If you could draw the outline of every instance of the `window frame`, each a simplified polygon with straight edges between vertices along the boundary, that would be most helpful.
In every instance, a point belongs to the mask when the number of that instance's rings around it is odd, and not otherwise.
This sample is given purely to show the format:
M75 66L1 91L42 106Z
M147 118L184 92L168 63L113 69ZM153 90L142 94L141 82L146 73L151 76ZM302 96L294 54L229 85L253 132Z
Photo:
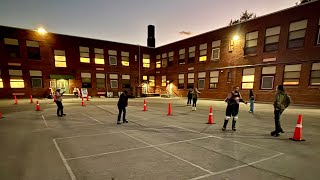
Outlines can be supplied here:
M275 75L273 74L263 74L261 77L261 85L260 89L263 90L273 90L274 89L274 85ZM267 78L270 77L268 78L272 77L272 87L271 88L267 88L263 87L264 83L263 85L264 81L264 78Z
M296 49L305 47L305 40L307 32L306 29L307 31L308 23L308 19L304 19L299 21L290 22L289 27L288 35L287 48L290 49ZM302 21L306 21L306 27L301 29L298 29L291 31L290 32L291 24L299 22L301 22ZM299 31L304 31L304 37L302 38L290 39L290 35L293 33L297 32ZM290 47L290 42L299 41L299 40L303 40L303 42L301 46L293 46L291 45Z
M259 36L259 31L253 31L246 33L245 40L244 50L244 54L245 56L248 55L256 55L257 53L258 40ZM257 32L257 36L256 38L248 39L247 40L247 35L252 34L250 33L254 33ZM247 47L249 41L256 41L256 45L254 46ZM251 49L254 49L254 52L251 52ZM250 48L250 52L249 50Z
M212 49L211 61L219 61L220 59L220 47L216 47ZM214 58L214 50L218 50L218 58Z
M38 89L43 88L43 81L42 77L31 77L31 87L34 89ZM35 79L40 80L41 84L41 86L39 87L34 87L33 80Z
M295 65L300 65L300 71L287 71L284 69L283 74L283 85L286 86L290 86L295 87L293 86L298 86L300 85L301 73L302 69L302 65L300 64L292 64ZM296 73L299 72L299 78L285 78L287 72L288 73ZM285 81L287 79L297 79L298 81L298 83L296 84L286 84ZM289 65L285 65L285 67L283 68L286 68L286 66L291 66Z
M28 59L31 60L41 60L41 57L40 44L38 41L28 40L26 40L27 54ZM38 47L30 46L29 47L27 42L29 41L32 42L36 42L38 43ZM35 57L30 57L30 52L31 54L33 50L37 51L36 53L39 55Z
M10 58L14 58L19 59L21 58L20 45L19 40L14 38L3 38L4 44L4 48L8 57ZM15 40L17 41L17 44L12 44L12 43L10 44L6 43L6 39ZM11 56L12 54L13 52L15 55L16 56Z
M218 88L220 71L211 71L209 73L209 89L217 89ZM218 72L218 75L216 76L211 76L211 73L213 72ZM212 77L213 78L217 78L218 80L217 82L211 82ZM214 87L211 87L212 84Z
M184 89L185 87L185 79L184 81L185 77L184 79L185 74L178 74L178 89ZM180 75L183 75L183 78L180 78ZM184 83L180 83L181 79L183 82Z
M94 48L95 53L94 62L96 65L105 65L105 64L104 49L102 48ZM103 60L103 63L96 63L100 61L96 61L98 60ZM100 56L104 57L102 58L104 59L98 58L97 59L97 55ZM102 50L102 53L98 52L98 50Z
M113 89L118 89L119 85L118 84L118 79L110 79L110 88ZM112 87L113 83L112 85L112 82L116 82L117 86L116 87Z
M315 79L319 79L320 81L320 77L315 77L313 78L312 76L313 72L319 72L320 74L320 68L315 70L313 70L313 64L320 64L320 63L312 63L311 67L312 66L310 73L310 74L309 78L310 76L309 85L315 87L316 86L320 86L320 82L319 84L312 84L312 80Z
M109 65L113 66L117 66L118 65L117 62L117 56L115 55L109 55ZM115 63L112 64L111 61L112 63L112 58L115 58L113 59Z
M268 53L273 52L275 52L279 50L280 32L281 34L281 26L273 26L275 27L266 28L265 32L264 47L264 52ZM279 32L277 34L267 35L268 28L269 29L276 28L279 27ZM278 37L278 41L277 42L269 43L267 45L267 39L272 37ZM276 45L277 46L276 49L268 50L267 51L267 47L272 47Z

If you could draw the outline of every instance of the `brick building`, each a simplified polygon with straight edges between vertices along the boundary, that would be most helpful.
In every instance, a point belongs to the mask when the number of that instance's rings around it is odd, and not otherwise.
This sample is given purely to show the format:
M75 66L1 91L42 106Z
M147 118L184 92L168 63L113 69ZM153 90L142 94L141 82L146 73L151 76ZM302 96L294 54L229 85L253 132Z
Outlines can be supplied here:
M241 23L219 29L186 39L156 48L150 48L141 46L49 33L45 35L41 35L35 31L0 26L0 70L0 98L11 98L13 94L24 96L43 96L47 94L49 88L62 88L68 93L72 94L74 87L87 88L91 96L104 95L108 92L114 95L126 89L134 95L153 93L186 96L187 88L196 87L201 91L201 97L217 99L224 99L228 91L235 85L241 86L242 95L247 99L249 89L253 89L257 101L272 101L276 85L283 83L295 103L320 104L320 0L308 3L263 16Z

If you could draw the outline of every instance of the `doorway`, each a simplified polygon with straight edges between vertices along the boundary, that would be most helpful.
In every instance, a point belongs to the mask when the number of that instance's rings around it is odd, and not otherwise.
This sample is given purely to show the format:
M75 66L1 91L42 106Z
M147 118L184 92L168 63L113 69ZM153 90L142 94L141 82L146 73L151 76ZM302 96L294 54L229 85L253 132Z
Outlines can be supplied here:
M64 79L61 79L57 80L57 88L60 88L61 90L61 92L65 92L66 94L70 94L69 87L69 81Z

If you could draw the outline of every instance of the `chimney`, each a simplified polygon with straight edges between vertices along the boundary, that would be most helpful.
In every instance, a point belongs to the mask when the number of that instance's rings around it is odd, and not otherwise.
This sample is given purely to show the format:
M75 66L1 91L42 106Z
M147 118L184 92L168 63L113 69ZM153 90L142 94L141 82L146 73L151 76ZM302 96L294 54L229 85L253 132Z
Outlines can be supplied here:
M155 26L153 25L148 25L148 32L147 45L148 47L152 47L155 48Z

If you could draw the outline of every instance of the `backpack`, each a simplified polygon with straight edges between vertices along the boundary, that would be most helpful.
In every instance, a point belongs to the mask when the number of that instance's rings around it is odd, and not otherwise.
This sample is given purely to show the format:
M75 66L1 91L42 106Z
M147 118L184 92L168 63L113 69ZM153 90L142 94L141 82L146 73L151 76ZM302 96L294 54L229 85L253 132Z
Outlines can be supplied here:
M290 106L291 101L290 97L286 94L279 94L280 98L279 96L279 103L280 109L285 109Z

